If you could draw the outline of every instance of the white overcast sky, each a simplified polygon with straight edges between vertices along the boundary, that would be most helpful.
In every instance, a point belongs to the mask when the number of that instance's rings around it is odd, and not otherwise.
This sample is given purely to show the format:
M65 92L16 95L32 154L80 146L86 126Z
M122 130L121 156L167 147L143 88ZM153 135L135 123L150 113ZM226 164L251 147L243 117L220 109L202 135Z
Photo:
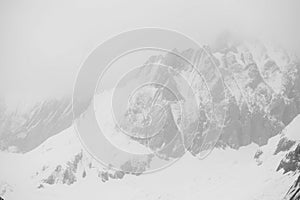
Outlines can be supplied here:
M62 95L71 90L77 70L89 53L99 44L114 35L124 31L140 27L159 27L177 30L193 38L200 43L208 43L217 37L215 36L224 30L228 30L238 33L268 37L272 37L277 40L283 42L291 48L299 48L300 41L299 37L300 1L296 0L246 0L188 0L184 1L174 0L106 0L83 0L79 1L69 0L0 0L0 87L1 95L6 96L11 102L28 97L36 98Z

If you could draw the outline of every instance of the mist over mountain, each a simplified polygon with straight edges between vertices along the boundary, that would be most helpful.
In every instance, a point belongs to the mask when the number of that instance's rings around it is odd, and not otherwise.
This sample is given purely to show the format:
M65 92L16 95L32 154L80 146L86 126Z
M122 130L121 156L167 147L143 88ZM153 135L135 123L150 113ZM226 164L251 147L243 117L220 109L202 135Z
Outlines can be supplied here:
M296 56L279 46L269 46L257 40L251 41L243 41L235 38L232 34L224 33L216 41L213 47L205 47L206 51L187 50L179 53L189 58L198 69L204 77L208 77L220 70L221 76L206 80L213 98L220 98L219 103L226 106L226 115L225 126L218 145L227 145L235 149L253 142L261 145L266 144L269 138L279 133L299 113L299 86L299 61ZM50 99L31 105L21 105L12 111L6 108L5 101L1 101L1 117L3 122L1 126L1 149L7 149L12 146L16 147L17 151L24 152L32 149L49 137L60 132L71 125L72 121L71 102L71 96L58 99ZM148 60L148 64L162 63L171 67L180 72L191 74L188 69L183 66L181 61L175 55L169 54L165 56L155 56ZM152 71L150 66L144 73L153 80L172 78L170 74ZM208 98L204 88L198 88L201 97L205 102ZM205 118L201 125L209 122L207 110L203 113ZM176 88L181 92L175 80L173 80L171 87ZM88 104L89 100L83 104L82 113ZM225 89L220 85L218 81L224 81ZM199 137L206 131L204 129L198 133ZM217 64L217 68L212 68L213 64ZM194 82L203 82L194 78ZM213 57L213 63L208 58ZM176 124L172 129L176 130ZM194 123L198 123L198 118Z
M182 172L182 179L186 181L192 199L202 195L192 189L203 180L203 184L211 181L203 191L203 195L209 199L216 199L222 196L233 199L229 194L230 186L235 187L240 186L240 190L245 192L250 189L246 182L258 185L249 191L253 197L264 199L287 199L294 200L298 198L299 181L295 180L299 174L299 135L297 131L298 117L300 106L300 86L299 59L292 53L279 46L269 45L258 40L236 40L229 35L223 35L212 47L204 46L205 51L189 49L183 52L174 52L187 56L204 76L207 82L211 96L219 108L226 111L225 120L220 137L215 141L215 135L209 141L205 137L214 133L216 129L211 124L218 124L208 102L209 94L203 86L203 80L193 74L193 70L171 53L164 55L156 55L145 61L150 67L142 69L138 75L139 79L146 76L152 80L160 80L180 94L185 92L174 75L154 67L159 62L171 67L189 80L194 90L198 92L198 101L202 108L201 115L192 115L187 122L189 128L199 124L196 132L184 132L184 142L179 138L172 138L170 133L178 132L180 126L176 112L176 106L169 107L165 125L159 135L155 136L148 141L147 146L163 159L178 158L182 157L179 164L174 166L169 175L166 168L166 180L171 177L178 176L177 168L182 169L192 165L194 170ZM148 187L140 187L131 199L141 196L147 200L147 194L151 194L149 199L161 196L162 199L175 198L173 189L155 192L148 188L154 187L147 178L139 178L145 176L137 176L147 170L147 165L151 165L151 160L140 163L124 162L124 170L116 171L101 165L91 157L81 145L72 126L71 98L67 97L59 100L50 99L13 112L6 110L5 103L1 103L1 149L5 151L0 154L7 163L0 167L2 172L12 173L11 169L20 172L11 177L1 175L1 196L16 197L24 195L24 190L33 191L38 199L38 194L50 194L55 191L70 198L71 194L62 192L61 187L66 185L73 192L78 188L92 192L85 186L108 188L104 196L111 195L112 188L118 187L118 181L129 185L127 189L137 185L135 180L143 180ZM217 142L211 154L203 162L197 159L206 149L202 149L202 144ZM170 101L178 103L168 92L162 92L158 97L158 101ZM215 188L215 195L210 192L219 183L231 183L224 190ZM19 170L18 164L29 161L28 168ZM136 169L136 173L129 174L125 172L127 167ZM19 184L20 180L31 183L23 188ZM144 145L142 140L128 137L128 139ZM246 198L242 193L236 193L235 198L240 199ZM248 170L258 175L256 177L246 176ZM182 94L180 101L189 102ZM209 170L212 163L216 163L214 170ZM202 176L201 172L206 173L213 178ZM187 193L178 193L178 199ZM23 152L23 155L8 152ZM79 118L84 117L85 105L82 114ZM91 102L84 102L90 107ZM118 133L117 128L111 131ZM156 179L154 174L150 179ZM243 179L236 178L245 175ZM222 76L215 76L220 72ZM221 80L226 87L222 87ZM222 172L221 168L228 170ZM32 200L31 195L26 196ZM231 161L225 162L226 158ZM222 156L226 157L220 161Z

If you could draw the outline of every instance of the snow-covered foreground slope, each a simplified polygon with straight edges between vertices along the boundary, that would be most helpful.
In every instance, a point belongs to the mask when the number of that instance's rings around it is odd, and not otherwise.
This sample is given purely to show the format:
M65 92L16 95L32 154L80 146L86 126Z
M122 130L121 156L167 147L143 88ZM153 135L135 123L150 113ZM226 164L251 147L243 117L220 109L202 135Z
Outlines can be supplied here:
M270 139L267 145L260 147L254 144L249 145L236 150L228 148L224 149L215 149L209 157L200 161L188 153L173 165L164 170L150 174L137 176L129 175L122 176L103 168L90 158L81 146L72 127L51 138L34 150L23 155L3 152L0 155L1 162L0 169L0 195L6 199L13 200L21 199L25 200L44 199L87 199L85 198L136 200L146 199L181 200L203 199L210 200L224 199L233 200L253 200L257 199L270 200L282 199L296 179L295 172L283 174L283 170L277 171L278 166L285 155L296 148L300 135L298 131L300 118L299 115L281 134ZM287 148L283 148L278 143L285 137L297 142ZM103 181L106 176L114 178L107 182Z

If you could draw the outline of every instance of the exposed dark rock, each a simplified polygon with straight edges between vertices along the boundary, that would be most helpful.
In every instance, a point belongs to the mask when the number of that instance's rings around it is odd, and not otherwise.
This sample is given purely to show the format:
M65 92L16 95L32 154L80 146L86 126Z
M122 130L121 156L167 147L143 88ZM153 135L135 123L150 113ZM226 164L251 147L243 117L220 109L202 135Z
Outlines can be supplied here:
M77 180L75 175L74 174L73 170L69 168L68 168L64 171L63 176L63 178L62 183L65 184L69 185L73 184Z
M43 186L45 185L41 184L36 188L41 189L45 187Z
M83 178L87 177L86 176L86 171L84 171L82 175Z
M263 153L263 151L261 150L257 150L257 151L254 156L254 158L258 166L262 164L263 162L264 161L260 160L260 158Z
M257 150L257 151L254 156L254 159L259 159L260 157L263 153L263 151L261 150Z
M284 200L300 200L300 175L298 178L291 187L287 193L284 198Z
M282 169L284 170L284 173L299 171L300 169L300 144L299 144L294 151L290 151L280 163L277 169L277 171L278 171Z
M58 165L54 171L47 179L43 180L43 182L48 184L51 185L55 184L56 182L56 180L59 175L62 171L62 166L60 165Z
M65 167L63 167L60 165L59 164L56 168L47 179L43 180L43 182L51 185L55 183L60 183L70 185L76 182L77 178L76 179L76 175L78 168L79 164L82 160L83 156L83 153L81 152L74 156L74 158L73 161L68 161Z
M280 139L279 144L278 142L277 147L274 153L274 155L276 155L280 152L282 152L290 150L292 147L293 146L297 143L296 142L292 140L287 139L289 138L283 137L285 138Z

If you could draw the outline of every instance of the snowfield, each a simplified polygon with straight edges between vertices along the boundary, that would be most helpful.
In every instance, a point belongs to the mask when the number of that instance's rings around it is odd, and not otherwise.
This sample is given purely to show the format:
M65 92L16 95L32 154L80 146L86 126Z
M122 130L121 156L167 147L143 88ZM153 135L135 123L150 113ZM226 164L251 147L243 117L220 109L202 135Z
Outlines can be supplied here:
M258 199L263 200L276 200L282 199L296 178L293 173L288 173L284 175L282 171L275 172L279 162L287 152L280 152L276 155L274 155L279 140L283 137L291 138L298 142L300 138L297 129L300 123L300 115L280 134L270 139L267 145L260 147L254 144L235 150L229 148L223 149L215 149L210 156L203 160L199 160L188 153L173 165L164 170L150 174L137 176L129 175L125 175L123 179L117 180L113 180L103 183L93 170L87 171L84 178L77 174L78 177L75 183L70 185L58 183L50 185L45 184L39 188L41 178L46 176L47 170L42 170L45 165L48 168L55 168L58 164L63 165L77 153L82 151L86 154L77 138L73 127L70 128L57 135L50 138L44 143L34 150L23 155L5 152L1 152L0 157L1 161L0 170L0 193L5 199L12 200L16 200L20 199L27 200L42 200L91 199L112 199L135 200L145 199L180 200L186 199L190 200L197 199L217 200L221 199L226 200L254 200ZM254 158L259 149L261 153L255 158Z

